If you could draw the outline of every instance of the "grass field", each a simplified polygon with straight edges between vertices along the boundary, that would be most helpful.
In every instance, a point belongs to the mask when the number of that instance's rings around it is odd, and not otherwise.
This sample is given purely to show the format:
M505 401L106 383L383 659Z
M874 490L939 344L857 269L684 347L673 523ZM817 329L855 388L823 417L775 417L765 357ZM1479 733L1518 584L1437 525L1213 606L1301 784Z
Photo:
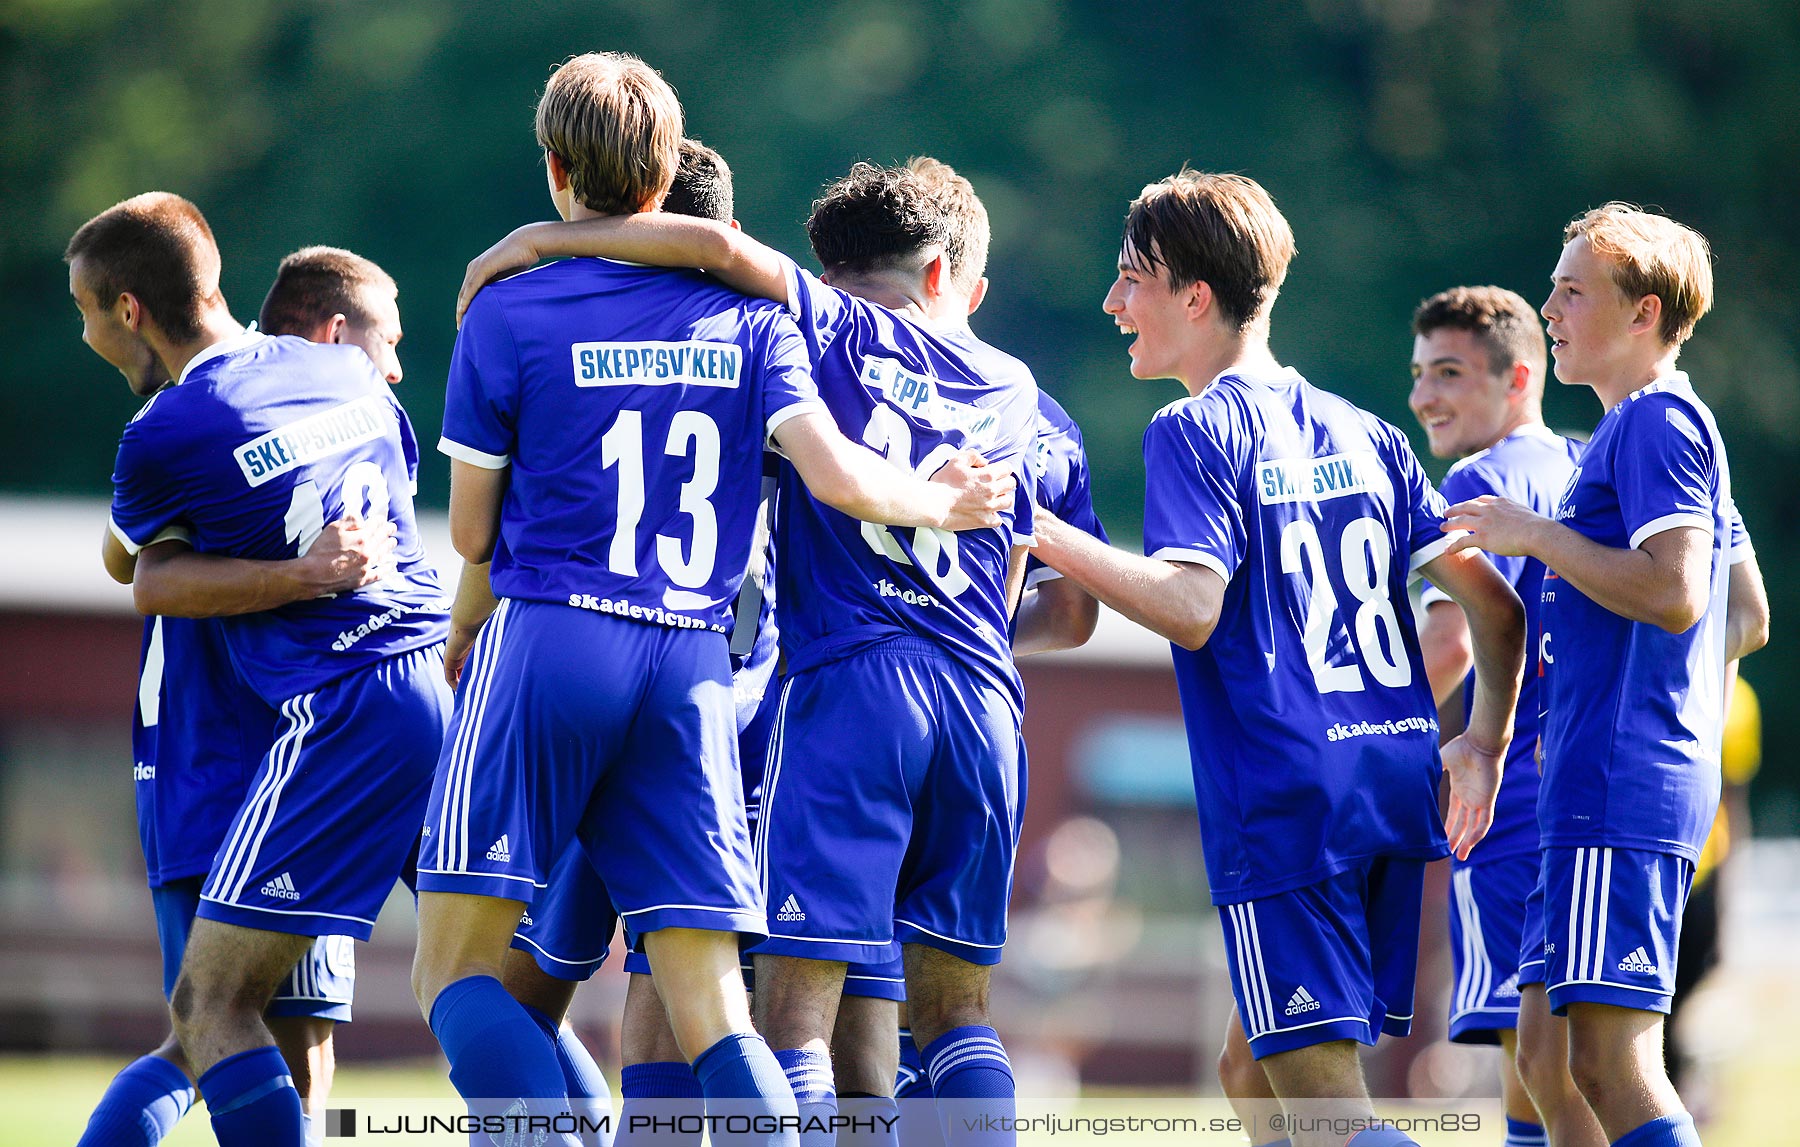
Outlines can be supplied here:
M0 1057L0 1142L9 1147L66 1147L77 1139L92 1104L120 1064L113 1060L79 1057L25 1057ZM1714 1119L1704 1136L1707 1147L1800 1147L1800 1031L1787 1042L1732 1061L1721 1074ZM406 1098L437 1101L434 1111L454 1104L454 1095L438 1064L413 1062L383 1065L347 1064L339 1072L333 1105L352 1106L362 1099L365 1111L373 1101ZM1131 1099L1114 1092L1057 1106L1062 1113L1076 1115L1173 1112L1204 1115L1229 1114L1223 1103L1179 1104L1170 1096ZM202 1108L190 1114L165 1143L170 1147L203 1147L214 1142ZM1480 1105L1487 1114L1481 1135L1416 1136L1424 1143L1499 1143L1501 1136L1491 1102ZM1095 1142L1172 1144L1180 1142L1230 1143L1230 1136L1178 1137L1113 1133ZM1087 1135L1023 1135L1022 1142L1063 1144L1091 1140ZM420 1139L394 1137L393 1142L424 1142Z

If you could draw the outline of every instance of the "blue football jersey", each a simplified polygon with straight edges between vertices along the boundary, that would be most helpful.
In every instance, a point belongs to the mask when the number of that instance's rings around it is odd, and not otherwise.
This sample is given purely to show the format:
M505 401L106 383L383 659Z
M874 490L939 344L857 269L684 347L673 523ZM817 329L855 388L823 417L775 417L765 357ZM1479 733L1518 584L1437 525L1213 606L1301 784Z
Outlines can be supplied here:
M1539 603L1544 567L1536 558L1489 555L1492 562L1518 593L1526 611L1527 659L1511 742L1490 831L1471 854L1471 862L1484 862L1539 849L1537 803L1539 780L1536 753L1539 730L1539 678L1534 656L1542 632ZM1552 516L1586 444L1556 434L1540 424L1523 426L1492 447L1455 463L1440 488L1445 500L1453 505L1486 494L1502 496L1545 516ZM1465 717L1473 701L1474 676L1472 672L1464 686ZM1439 590L1427 586L1424 601L1449 600Z
M485 288L466 315L451 362L441 449L456 459L487 468L511 467L490 579L500 597L562 603L654 624L727 632L751 552L765 443L781 421L820 408L805 344L780 304L747 299L692 271L642 267L592 257L554 263Z
M240 681L232 664L220 620L146 617L141 649L139 686L133 721L134 774L139 830L150 886L206 874L247 792L251 778L273 738L277 715Z
M1636 391L1604 415L1556 511L1559 521L1599 544L1630 549L1673 527L1701 528L1713 539L1708 610L1699 622L1680 635L1620 616L1593 601L1552 570L1543 575L1540 655L1544 704L1544 770L1538 813L1546 846L1612 846L1674 853L1694 862L1712 823L1721 787L1720 755L1723 729L1726 603L1734 518L1727 456L1712 415L1681 373Z
M1423 666L1407 589L1408 577L1445 550L1451 539L1440 531L1444 507L1400 431L1288 370L1264 374L1226 373L1199 395L1165 406L1146 429L1145 549L1152 557L1210 567L1228 582L1217 627L1200 651L1172 650L1196 782L1204 854L1215 904L1235 903L1312 884L1371 857L1436 858L1448 851L1436 800L1440 775L1435 707Z
M326 524L353 510L372 520L391 519L398 531L393 574L365 589L223 620L233 660L244 681L270 705L313 690L353 670L442 641L447 633L447 604L414 522L412 491L415 475L406 458L407 420L387 385L360 349L248 332L210 347L186 367L178 384L156 393L127 427L117 454L111 524L114 535L133 553L164 536L184 536L199 551L268 561L305 553Z
M820 394L840 429L901 468L927 478L960 449L974 448L992 465L1012 470L1020 481L1017 496L1001 527L957 532L928 528L892 528L856 520L813 499L790 467L784 468L779 529L782 641L793 673L847 656L899 635L926 638L1006 686L1022 705L1022 689L1012 663L1005 583L1011 549L1028 541L1031 527L1031 454L1035 448L1037 387L1026 365L977 339L967 328L938 331L917 326L889 310L827 285L790 264L790 302L814 354Z
M1036 503L1064 522L1104 542L1109 539L1093 507L1090 472L1079 427L1054 398L1040 388L1036 425L1036 441L1031 457ZM1026 571L1026 587L1061 576L1033 556L1028 556Z

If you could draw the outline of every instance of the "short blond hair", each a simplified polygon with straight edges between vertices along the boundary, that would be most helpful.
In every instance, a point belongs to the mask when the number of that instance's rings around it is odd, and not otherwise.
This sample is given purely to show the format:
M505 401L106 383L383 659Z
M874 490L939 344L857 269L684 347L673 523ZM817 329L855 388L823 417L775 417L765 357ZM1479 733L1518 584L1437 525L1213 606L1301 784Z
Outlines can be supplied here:
M540 146L560 159L568 171L574 198L590 209L603 214L631 214L652 206L668 192L679 166L684 116L675 92L659 74L634 55L605 51L574 56L554 70L536 109L536 134Z
M909 158L905 166L926 184L944 215L948 228L945 253L953 287L964 294L972 294L984 275L991 239L991 229L987 210L968 179L958 173L949 165L927 155Z
M1235 174L1202 173L1184 166L1178 173L1145 187L1127 211L1125 243L1130 253L1147 268L1168 267L1171 288L1179 290L1202 280L1210 286L1223 317L1239 332L1265 316L1282 283L1297 249L1291 228L1265 189L1253 179Z
M1564 244L1584 236L1593 250L1611 263L1613 283L1633 301L1653 294L1662 302L1658 333L1665 345L1676 346L1685 341L1712 304L1713 286L1710 248L1704 236L1666 216L1614 200L1571 221L1564 230Z

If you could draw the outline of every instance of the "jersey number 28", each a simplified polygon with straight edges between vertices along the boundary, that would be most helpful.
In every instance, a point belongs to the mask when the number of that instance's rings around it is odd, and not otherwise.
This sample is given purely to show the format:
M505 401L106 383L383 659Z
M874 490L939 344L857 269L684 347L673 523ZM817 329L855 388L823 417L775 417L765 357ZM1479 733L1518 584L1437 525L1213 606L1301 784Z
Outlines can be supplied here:
M1327 572L1325 549L1315 524L1303 519L1290 522L1281 532L1280 555L1282 572L1300 577L1308 592L1301 640L1319 693L1360 692L1365 688L1362 666L1382 685L1393 688L1408 686L1412 680L1411 664L1405 652L1402 628L1389 594L1388 571L1392 555L1391 542L1383 523L1372 517L1360 517L1349 523L1339 537L1338 556L1345 585L1359 603L1352 622L1351 652L1361 656L1344 665L1330 664L1327 658L1328 641L1340 624L1337 598Z

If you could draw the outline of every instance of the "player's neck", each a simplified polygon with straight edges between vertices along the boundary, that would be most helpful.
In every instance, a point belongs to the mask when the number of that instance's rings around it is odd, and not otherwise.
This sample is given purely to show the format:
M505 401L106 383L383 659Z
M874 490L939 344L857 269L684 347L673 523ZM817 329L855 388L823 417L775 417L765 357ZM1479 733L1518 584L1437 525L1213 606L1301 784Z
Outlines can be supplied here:
M1547 428L1539 406L1522 408L1512 413L1501 426L1498 434L1493 442L1488 444L1490 448L1523 429L1528 427Z
M198 324L199 333L194 339L177 342L166 342L151 335L151 346L173 380L180 380L183 372L191 361L206 349L217 343L244 333L245 328L233 318L223 305L205 311Z
M1220 375L1230 372L1270 373L1281 369L1269 347L1267 332L1253 327L1247 330L1212 340L1194 348L1177 376L1191 396L1198 396Z
M828 283L847 293L895 312L920 325L931 326L943 325L933 318L931 308L922 285L901 282L894 278L880 275L862 276L848 276L838 275L831 278Z
M1675 374L1679 347L1667 347L1652 361L1647 361L1647 356L1627 364L1617 371L1595 381L1592 386L1605 411L1610 411L1627 397L1649 385Z

